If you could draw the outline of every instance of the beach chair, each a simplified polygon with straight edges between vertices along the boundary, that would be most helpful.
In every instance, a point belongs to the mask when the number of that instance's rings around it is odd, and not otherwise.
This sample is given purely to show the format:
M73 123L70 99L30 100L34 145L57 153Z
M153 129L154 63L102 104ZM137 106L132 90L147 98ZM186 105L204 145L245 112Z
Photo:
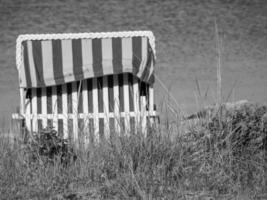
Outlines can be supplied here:
M83 33L59 34L40 34L20 35L17 40L16 53L16 62L19 76L20 100L20 112L12 115L13 119L24 121L25 127L29 132L36 132L47 127L52 127L65 139L77 140L83 136L85 143L89 138L89 133L93 133L94 138L98 140L103 137L107 138L114 132L121 134L127 134L140 130L145 133L148 122L153 122L157 114L154 108L154 92L153 88L154 80L155 48L155 41L153 33L149 31L133 31L127 32Z

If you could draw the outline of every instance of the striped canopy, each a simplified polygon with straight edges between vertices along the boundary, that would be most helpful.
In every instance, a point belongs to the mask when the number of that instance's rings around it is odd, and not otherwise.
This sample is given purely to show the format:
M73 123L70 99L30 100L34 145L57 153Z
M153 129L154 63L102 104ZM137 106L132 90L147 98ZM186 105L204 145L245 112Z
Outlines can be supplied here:
M154 69L155 51L154 36L152 32L148 31L136 31L134 32L119 32L97 33L60 34L24 35L20 35L17 40L17 66L19 73L20 87L25 88L30 88L43 87L62 84L94 77L98 77L111 74L131 73L141 79L141 80L150 84L154 82Z

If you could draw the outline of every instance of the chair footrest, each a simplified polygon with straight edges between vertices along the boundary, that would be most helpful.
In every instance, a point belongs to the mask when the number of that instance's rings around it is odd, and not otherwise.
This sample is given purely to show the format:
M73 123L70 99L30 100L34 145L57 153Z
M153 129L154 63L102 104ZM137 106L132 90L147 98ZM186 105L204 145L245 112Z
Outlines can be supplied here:
M72 113L66 114L22 114L16 113L12 114L12 119L26 119L24 118L31 119L35 119L33 118L42 119L56 119L54 118L61 119L74 119L79 118L77 119L96 118L107 118L126 117L136 117L141 116L139 117L146 116L150 118L157 117L158 117L158 113L155 111L147 111L143 113L139 112L138 113L134 112L122 112L117 115L113 113L96 113L98 114L92 113L86 113L70 114Z

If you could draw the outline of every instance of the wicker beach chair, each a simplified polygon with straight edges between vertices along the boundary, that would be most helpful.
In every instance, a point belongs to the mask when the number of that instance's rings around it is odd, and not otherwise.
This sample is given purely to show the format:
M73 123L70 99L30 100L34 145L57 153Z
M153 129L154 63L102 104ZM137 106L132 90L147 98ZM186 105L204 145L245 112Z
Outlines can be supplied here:
M31 133L47 127L53 127L63 138L77 140L81 137L85 137L84 142L88 141L91 132L98 141L101 137L109 137L112 132L125 133L136 132L140 127L142 132L146 132L147 123L155 118L157 114L154 108L154 92L153 88L154 80L155 46L153 33L149 31L133 31L127 32L85 33L61 34L42 34L20 35L17 40L17 47L16 58L20 87L20 112L12 115L13 119L24 120L26 129Z

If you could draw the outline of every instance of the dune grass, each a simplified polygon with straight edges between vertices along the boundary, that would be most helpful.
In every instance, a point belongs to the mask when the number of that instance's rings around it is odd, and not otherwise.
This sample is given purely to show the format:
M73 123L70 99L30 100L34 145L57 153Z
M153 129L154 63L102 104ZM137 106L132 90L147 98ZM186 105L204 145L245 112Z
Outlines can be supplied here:
M267 182L266 176L267 162L266 144L267 124L266 114L267 110L266 106L250 104L242 106L239 110L223 110L220 125L217 112L192 124L186 122L187 129L181 129L180 122L169 123L168 129L163 123L158 128L153 127L149 129L147 137L140 133L123 136L119 136L114 132L112 139L103 141L97 144L91 144L87 150L75 149L76 159L70 159L67 165L62 163L61 154L54 156L51 162L45 162L45 156L39 156L32 160L32 155L40 155L32 143L26 143L18 140L11 146L7 140L0 140L0 199L201 199L209 197L213 199L234 199L245 193L251 198L260 200L260 195L266 194Z

